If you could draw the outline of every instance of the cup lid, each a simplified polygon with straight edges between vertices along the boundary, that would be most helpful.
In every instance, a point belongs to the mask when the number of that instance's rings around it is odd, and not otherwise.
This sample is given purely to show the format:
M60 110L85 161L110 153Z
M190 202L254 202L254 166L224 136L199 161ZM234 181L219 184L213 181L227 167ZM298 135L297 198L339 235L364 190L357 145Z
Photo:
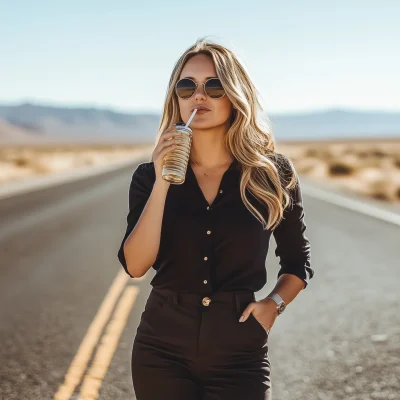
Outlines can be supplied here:
M182 130L186 130L190 132L192 132L191 128L189 127L185 127L185 123L183 122L179 122L175 124L175 126L180 128Z

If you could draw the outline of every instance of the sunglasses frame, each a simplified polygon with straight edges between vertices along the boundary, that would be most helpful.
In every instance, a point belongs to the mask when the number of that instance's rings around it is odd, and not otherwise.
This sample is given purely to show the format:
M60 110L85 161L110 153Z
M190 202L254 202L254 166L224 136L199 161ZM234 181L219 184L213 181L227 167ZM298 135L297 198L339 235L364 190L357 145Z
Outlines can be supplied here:
M196 83L193 79L187 78L182 78L176 83L175 88L175 92L177 96L183 100L187 100L191 98L196 92L198 87L198 83ZM177 92L177 86L180 81L182 81L183 80L188 80L192 81L195 85L195 89L193 93L190 97L184 98L180 97ZM219 78L217 78L213 77L215 78L210 78L204 82L202 83L204 91L207 97L212 98L210 99L217 100L222 98L226 95L225 88L223 96L215 98L216 97L210 97L207 92L205 86L208 81L218 79L221 83L221 85L223 88L222 83Z

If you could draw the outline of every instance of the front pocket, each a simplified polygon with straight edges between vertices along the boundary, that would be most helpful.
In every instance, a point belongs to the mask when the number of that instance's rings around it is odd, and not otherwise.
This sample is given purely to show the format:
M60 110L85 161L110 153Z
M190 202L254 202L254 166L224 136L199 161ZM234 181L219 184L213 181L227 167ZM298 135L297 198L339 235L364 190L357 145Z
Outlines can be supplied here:
M145 306L144 311L149 311L147 310L158 308L162 308L166 300L162 297L151 293L147 300Z
M269 334L265 329L255 317L252 313L250 313L249 318L250 321L253 320L253 324L256 325L256 329L258 329L263 335L264 339L266 339L267 338Z

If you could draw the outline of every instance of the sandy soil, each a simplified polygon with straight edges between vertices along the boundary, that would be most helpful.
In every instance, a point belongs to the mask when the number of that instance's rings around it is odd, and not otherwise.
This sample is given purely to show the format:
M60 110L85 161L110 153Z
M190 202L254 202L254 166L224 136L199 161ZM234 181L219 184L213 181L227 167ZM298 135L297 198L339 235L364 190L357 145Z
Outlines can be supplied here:
M400 140L370 140L345 141L297 142L278 142L277 147L278 151L290 157L299 173L310 177L316 181L328 181L337 186L346 188L363 195L389 202L400 203ZM146 145L140 146L98 145L100 146L42 147L8 147L0 148L0 185L24 179L39 175L61 173L78 167L116 162L142 154L146 156L151 154L152 146Z
M366 140L364 141L352 141L293 143L280 143L276 146L278 151L290 157L298 172L311 178L316 181L328 181L333 184L367 196L389 202L400 203L400 140Z
M38 175L61 174L74 168L84 167L85 166L107 164L118 162L142 155L150 155L152 146L113 146L105 145L105 146L69 147L65 146L55 147L14 147L0 148L0 185L5 185L12 182L25 180Z

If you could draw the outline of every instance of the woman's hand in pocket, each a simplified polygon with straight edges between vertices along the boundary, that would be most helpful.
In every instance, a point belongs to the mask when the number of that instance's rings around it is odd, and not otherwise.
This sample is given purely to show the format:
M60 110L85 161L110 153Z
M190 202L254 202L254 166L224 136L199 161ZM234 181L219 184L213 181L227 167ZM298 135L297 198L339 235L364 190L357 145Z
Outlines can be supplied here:
M271 298L267 298L262 300L249 303L245 310L243 312L239 322L245 322L248 318L251 312L255 318L262 326L267 332L269 332L278 316L278 313L276 304Z

